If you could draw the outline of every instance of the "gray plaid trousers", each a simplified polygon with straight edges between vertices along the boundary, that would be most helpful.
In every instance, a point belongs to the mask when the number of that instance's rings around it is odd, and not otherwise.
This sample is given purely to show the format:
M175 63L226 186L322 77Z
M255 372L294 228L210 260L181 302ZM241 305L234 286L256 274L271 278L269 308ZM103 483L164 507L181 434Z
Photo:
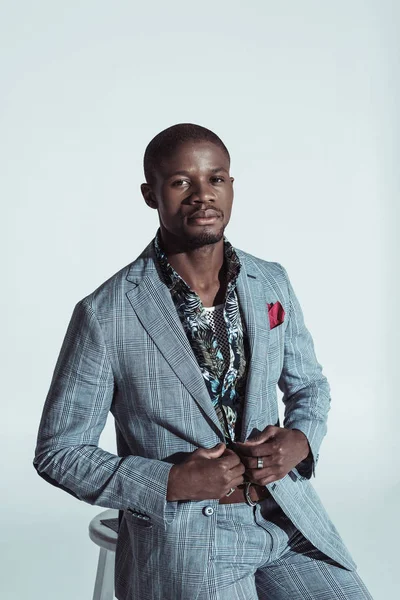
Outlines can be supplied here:
M216 536L204 579L196 600L373 600L357 571L347 569L317 549L299 531L272 498L268 498L255 507L250 507L246 504L221 505L217 508L216 521Z

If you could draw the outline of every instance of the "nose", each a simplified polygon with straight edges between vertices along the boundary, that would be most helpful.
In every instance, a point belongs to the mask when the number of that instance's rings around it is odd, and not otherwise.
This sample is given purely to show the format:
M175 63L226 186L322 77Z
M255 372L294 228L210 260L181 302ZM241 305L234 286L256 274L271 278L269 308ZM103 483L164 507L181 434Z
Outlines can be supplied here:
M190 198L193 202L197 202L206 203L210 201L215 201L216 197L215 190L210 182L206 181L199 181L193 184L193 188L192 193Z

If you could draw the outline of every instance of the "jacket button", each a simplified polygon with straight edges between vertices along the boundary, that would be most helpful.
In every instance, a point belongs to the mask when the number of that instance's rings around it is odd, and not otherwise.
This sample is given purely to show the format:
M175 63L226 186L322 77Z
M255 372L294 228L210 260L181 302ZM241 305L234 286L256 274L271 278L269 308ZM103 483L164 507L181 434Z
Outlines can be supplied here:
M203 508L203 514L206 516L211 516L214 512L214 510L212 506L207 506Z

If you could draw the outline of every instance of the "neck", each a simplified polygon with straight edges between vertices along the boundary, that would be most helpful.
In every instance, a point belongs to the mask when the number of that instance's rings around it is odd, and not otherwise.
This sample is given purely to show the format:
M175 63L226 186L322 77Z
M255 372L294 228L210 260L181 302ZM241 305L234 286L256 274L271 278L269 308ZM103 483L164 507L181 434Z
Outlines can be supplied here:
M224 284L226 272L224 261L224 243L223 238L214 243L194 248L185 246L180 240L170 240L161 232L161 242L166 255L170 264L189 286L193 290L199 293L204 292L216 291Z

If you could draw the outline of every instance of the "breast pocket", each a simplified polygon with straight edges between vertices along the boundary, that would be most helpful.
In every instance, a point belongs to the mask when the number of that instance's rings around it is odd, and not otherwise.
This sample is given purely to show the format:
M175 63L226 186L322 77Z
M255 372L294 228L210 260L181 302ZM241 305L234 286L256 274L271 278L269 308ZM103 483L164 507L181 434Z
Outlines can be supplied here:
M269 337L269 344L270 346L279 342L283 343L284 333L284 323L281 323L281 324L277 326L270 330Z
M283 367L284 351L284 325L280 324L272 329L269 334L269 342L267 355L268 373L270 380L278 381Z
M275 327L270 331L269 336L269 343L268 350L269 356L273 358L282 359L283 354L284 342L284 325L280 324L279 326Z

